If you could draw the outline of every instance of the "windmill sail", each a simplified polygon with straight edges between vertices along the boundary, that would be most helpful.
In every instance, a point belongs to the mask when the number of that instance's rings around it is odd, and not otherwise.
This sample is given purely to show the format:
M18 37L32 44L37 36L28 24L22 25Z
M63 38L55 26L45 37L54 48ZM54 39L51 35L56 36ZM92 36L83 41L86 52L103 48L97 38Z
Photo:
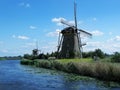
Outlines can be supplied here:
M84 36L89 37L91 38L92 36L92 34L81 29L78 29L78 30L80 33L81 34Z
M77 23L76 12L76 4L74 0L74 14L75 26L77 29Z
M71 27L75 28L75 26L66 21L62 20L61 19L61 23Z

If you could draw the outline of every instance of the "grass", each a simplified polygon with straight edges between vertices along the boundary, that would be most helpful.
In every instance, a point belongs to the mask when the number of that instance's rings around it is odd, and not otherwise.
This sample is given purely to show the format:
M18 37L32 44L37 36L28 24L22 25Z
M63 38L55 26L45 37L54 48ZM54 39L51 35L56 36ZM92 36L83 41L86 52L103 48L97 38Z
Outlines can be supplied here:
M1 57L0 56L0 60L5 60L5 58Z
M22 59L20 63L24 65L34 65L34 62L31 60L24 59L23 61Z
M65 63L74 62L78 63L83 62L93 62L93 59L89 58L83 58L85 59L81 58L83 59L61 59L55 60L61 63Z
M35 61L29 60L23 60L22 59L21 64L30 65L35 65L37 67L47 68L50 69L54 69L70 73L72 73L84 76L88 76L96 78L107 81L115 81L120 82L120 64L118 63L102 62L98 61L94 61L91 59L61 59L59 60L33 60Z

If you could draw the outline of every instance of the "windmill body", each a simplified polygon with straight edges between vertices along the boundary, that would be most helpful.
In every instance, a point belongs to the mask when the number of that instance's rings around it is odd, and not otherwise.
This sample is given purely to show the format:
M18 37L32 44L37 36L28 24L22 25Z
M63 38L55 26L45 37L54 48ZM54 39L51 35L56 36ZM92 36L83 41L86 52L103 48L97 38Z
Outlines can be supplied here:
M80 52L78 40L77 33L72 27L68 27L66 28L61 31L62 35L62 39L63 39L62 43L61 47L62 45L61 50L59 56L61 58L80 58Z
M32 52L33 57L34 56L38 56L39 54L39 50L37 49L33 49Z
M32 50L32 55L34 56L38 56L40 51L38 48L38 42L36 40L36 48Z

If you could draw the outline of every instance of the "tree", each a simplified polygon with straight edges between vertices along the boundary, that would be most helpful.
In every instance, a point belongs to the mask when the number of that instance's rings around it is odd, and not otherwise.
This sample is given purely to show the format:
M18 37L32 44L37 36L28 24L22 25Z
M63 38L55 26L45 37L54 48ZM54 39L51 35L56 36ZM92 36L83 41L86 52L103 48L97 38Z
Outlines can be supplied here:
M112 62L120 62L120 53L116 52L115 52L111 59Z
M49 57L43 53L41 53L40 55L39 53L38 59L47 59Z
M24 54L23 58L27 59L31 59L32 58L31 55L27 54Z
M104 58L105 56L105 54L100 50L102 49L96 49L93 54L93 56L96 56L100 58Z
M95 52L92 51L88 51L90 52L83 52L82 55L83 53L83 58L93 58L94 54L93 53Z

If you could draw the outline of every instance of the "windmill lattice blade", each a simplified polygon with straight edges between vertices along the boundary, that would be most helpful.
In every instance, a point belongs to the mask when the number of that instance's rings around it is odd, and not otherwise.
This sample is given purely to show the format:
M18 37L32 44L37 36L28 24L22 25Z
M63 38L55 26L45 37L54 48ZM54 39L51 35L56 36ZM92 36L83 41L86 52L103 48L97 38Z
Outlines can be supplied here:
M74 26L67 22L68 21L61 20L61 23L71 27L75 27Z
M82 34L89 37L92 37L92 34L81 29L78 29L80 32Z
M76 12L76 4L74 0L74 14L75 26L77 29L77 23Z

